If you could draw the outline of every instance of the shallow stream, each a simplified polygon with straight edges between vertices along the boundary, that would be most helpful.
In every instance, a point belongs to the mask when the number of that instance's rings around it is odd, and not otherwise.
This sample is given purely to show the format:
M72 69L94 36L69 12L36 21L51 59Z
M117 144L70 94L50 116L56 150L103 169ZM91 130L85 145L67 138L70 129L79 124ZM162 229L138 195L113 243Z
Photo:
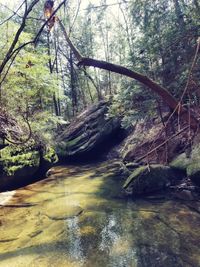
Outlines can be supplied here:
M44 180L17 190L14 195L8 193L9 202L4 194L0 193L0 200L4 206L0 206L0 267L113 267L185 267L189 266L200 267L200 202L188 202L157 198L142 199L135 201L125 198L121 189L122 180L120 175L116 173L112 163L107 163L79 166L61 166L55 167L51 176Z

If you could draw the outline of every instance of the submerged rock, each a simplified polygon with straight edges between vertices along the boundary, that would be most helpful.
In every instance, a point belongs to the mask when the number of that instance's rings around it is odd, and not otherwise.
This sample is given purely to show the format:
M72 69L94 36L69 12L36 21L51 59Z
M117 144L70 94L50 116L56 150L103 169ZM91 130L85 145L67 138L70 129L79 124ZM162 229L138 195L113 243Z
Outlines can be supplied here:
M161 165L151 165L149 169L147 166L143 166L136 169L128 178L125 183L123 187L134 195L137 195L148 194L165 188L175 181L177 179L176 174L173 170L173 169L167 166Z
M80 215L83 211L84 210L80 207L78 206L74 206L60 205L62 206L57 206L55 209L54 207L48 210L47 211L45 215L50 219L53 220L63 220L75 217Z
M106 101L102 101L92 106L80 114L66 129L58 138L57 153L61 158L77 157L81 156L88 155L92 156L92 151L94 151L97 156L99 150L105 149L109 144L105 142L111 137L116 138L114 134L121 129L120 122L118 118L111 118L107 117L108 108L108 104Z

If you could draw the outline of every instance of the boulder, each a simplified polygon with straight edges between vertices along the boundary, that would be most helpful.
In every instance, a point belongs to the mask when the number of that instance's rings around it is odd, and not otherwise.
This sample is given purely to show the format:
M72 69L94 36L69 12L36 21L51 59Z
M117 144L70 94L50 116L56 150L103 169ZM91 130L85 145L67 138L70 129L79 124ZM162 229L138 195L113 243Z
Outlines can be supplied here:
M27 179L27 177L33 176L37 171L39 167L40 163L40 156L38 151L25 151L22 153L18 152L20 151L15 151L15 149L11 146L10 146L1 150L0 161L0 191L6 190L10 185L17 184L21 181L19 180Z
M188 157L186 153L183 153L177 156L170 164L171 167L183 173L185 173L185 176L188 176L195 185L200 186L200 145L197 145L193 146L191 153Z
M198 145L194 147L192 151L191 156L190 162L187 167L187 174L195 185L200 186L200 145Z
M173 169L168 166L161 165L155 164L156 165L151 165L149 169L148 166L142 166L136 169L128 178L125 183L123 187L134 195L140 195L152 193L163 189L172 184L177 179L176 174Z
M121 129L120 124L120 120L117 118L110 118L107 116L108 108L108 102L104 101L100 101L100 102L90 107L79 115L66 129L58 138L57 143L58 143L56 151L59 157L64 159L68 158L74 158L87 155L91 156L95 153L97 155L99 150L106 149L109 144L108 140L112 138L117 131Z
M191 163L191 159L188 157L187 157L186 153L183 153L179 155L171 161L170 166L175 169L185 173L186 175L187 168L190 164Z

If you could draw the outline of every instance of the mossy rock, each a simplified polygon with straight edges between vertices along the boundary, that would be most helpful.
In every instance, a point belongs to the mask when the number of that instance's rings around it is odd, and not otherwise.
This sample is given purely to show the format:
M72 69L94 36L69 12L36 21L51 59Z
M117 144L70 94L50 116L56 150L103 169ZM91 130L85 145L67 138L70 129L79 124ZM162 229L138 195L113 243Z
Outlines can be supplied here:
M58 158L53 149L49 147L43 150L44 151L31 150L31 148L18 147L10 146L5 148L0 151L0 191L16 188L28 184L45 176L46 171L51 168L53 164L57 162Z
M43 177L45 176L46 178L48 170L56 163L58 162L58 157L55 151L52 147L47 147L43 152L42 150L40 162L40 167L38 171L37 175Z
M188 166L187 170L187 174L195 185L200 186L200 162L193 162Z
M200 145L197 145L192 151L191 157L190 164L188 164L187 169L187 174L195 185L200 186Z
M168 166L160 165L151 165L149 169L147 166L143 166L136 169L128 178L125 183L123 187L134 195L140 195L147 194L164 189L165 188L171 184L177 179L176 174L173 170L173 169Z
M16 152L12 150L12 147L7 147L0 151L0 166L1 164L3 174L7 176L26 176L26 173L39 167L40 161L40 156L38 151L24 151Z
M38 151L30 151L16 150L15 147L10 146L5 148L0 151L0 191L5 190L10 186L14 184L17 184L24 179L28 179L34 175L38 170L40 165L40 155Z
M46 151L43 156L44 160L46 160L46 161L54 164L58 161L58 157L56 153L55 154L55 150L51 147L48 147L46 150Z
M187 169L188 167L191 163L191 158L188 158L186 155L186 153L183 153L179 155L168 165L171 167L178 171L179 171L186 176Z

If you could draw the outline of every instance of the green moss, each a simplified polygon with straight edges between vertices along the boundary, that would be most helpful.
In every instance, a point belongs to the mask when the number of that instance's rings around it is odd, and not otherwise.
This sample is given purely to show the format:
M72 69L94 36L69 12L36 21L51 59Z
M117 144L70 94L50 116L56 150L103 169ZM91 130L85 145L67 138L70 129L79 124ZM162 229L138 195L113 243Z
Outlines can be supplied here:
M137 168L127 179L123 186L124 190L125 189L139 176L137 175L144 174L145 171L148 171L146 166L142 166L142 167Z
M19 165L17 166L12 166L8 168L7 167L6 173L10 176L14 175L17 171L19 171L24 168L24 165Z
M16 149L11 146L3 149L0 153L0 161L1 169L2 167L4 173L9 176L14 175L17 171L21 170L26 167L38 167L40 162L40 157L39 152L35 151L31 151L27 152L22 150L20 151L14 150Z
M191 157L191 161L189 165L188 163L187 170L187 174L196 185L200 186L200 146L197 146L193 149Z
M56 163L58 161L58 157L55 152L55 151L52 147L48 147L46 150L46 151L43 156L44 160L50 163Z
M85 133L69 141L65 144L65 147L70 149L71 147L76 146L79 142L79 141L85 137Z
M58 144L56 149L56 153L60 156L58 157L64 157L71 154L71 153L73 154L72 150L73 151L76 150L78 147L78 145L80 141L85 139L85 133L69 141L63 141Z
M170 166L178 170L185 171L186 171L187 167L190 165L191 161L191 159L187 157L185 153L183 153L179 155L170 163Z
M200 161L193 161L187 168L187 174L196 185L200 186Z
M198 172L200 173L200 162L196 161L193 162L188 166L187 171L188 176L196 175L194 174Z

